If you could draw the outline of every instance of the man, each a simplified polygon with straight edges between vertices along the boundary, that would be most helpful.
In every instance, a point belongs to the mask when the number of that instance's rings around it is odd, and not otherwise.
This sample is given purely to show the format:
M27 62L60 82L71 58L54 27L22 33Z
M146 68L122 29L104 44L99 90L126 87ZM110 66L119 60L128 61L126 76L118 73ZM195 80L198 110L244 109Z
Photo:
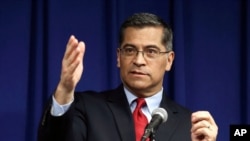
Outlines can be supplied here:
M167 121L161 124L155 134L155 140L160 141L215 141L217 136L218 128L214 120L208 111L200 111L192 113L187 109L167 98L166 94L163 88L163 80L165 72L170 70L174 59L174 53L172 47L172 32L169 26L161 19L155 15L147 13L137 13L128 18L122 25L120 31L120 46L117 50L117 66L120 70L120 75L122 83L118 88L102 92L87 91L83 92L75 92L76 86L80 79L84 69L83 65L83 61L85 50L85 43L77 40L73 35L69 39L62 63L61 77L55 92L44 113L40 124L38 136L38 141L120 141L139 141L143 133L138 130L138 124L142 124L143 118L147 122L140 127L144 129L147 123L152 119L151 114L154 109L161 107L167 111L168 115ZM138 122L134 118L136 109L141 112L141 118ZM144 106L137 109L139 102L137 99L143 100Z

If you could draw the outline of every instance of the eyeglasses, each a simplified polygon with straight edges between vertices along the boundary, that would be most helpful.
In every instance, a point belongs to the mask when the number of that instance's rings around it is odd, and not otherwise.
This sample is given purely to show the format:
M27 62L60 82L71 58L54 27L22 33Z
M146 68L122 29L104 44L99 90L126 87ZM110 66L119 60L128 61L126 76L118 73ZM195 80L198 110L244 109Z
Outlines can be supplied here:
M151 47L147 48L144 48L143 51L138 51L135 47L125 47L123 48L118 48L118 49L122 54L123 55L126 57L132 57L137 56L139 52L141 52L144 57L146 56L148 58L153 59L158 57L163 54L168 53L171 51L162 52L157 48L154 47L150 48Z

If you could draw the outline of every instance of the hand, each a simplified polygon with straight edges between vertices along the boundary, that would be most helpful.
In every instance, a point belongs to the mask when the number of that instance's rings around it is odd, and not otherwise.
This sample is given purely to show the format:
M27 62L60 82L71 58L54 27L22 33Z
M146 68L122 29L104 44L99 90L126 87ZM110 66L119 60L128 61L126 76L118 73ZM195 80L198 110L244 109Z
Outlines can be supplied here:
M83 61L85 50L85 46L84 42L80 41L80 42L72 35L69 39L64 56L62 62L62 68L61 73L60 80L55 93L55 98L59 104L65 104L73 100L74 92L76 86L80 79L83 71Z
M218 132L218 128L213 118L209 112L207 111L198 111L193 113L191 119L192 124L191 133L192 141L216 141L217 134Z

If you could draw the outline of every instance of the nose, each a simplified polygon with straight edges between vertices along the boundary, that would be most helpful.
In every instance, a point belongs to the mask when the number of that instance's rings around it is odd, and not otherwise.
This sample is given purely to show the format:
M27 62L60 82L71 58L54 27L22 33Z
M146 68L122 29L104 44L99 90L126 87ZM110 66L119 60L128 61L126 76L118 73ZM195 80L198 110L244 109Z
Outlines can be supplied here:
M135 57L134 58L133 62L136 66L140 66L145 65L146 61L145 60L144 52L142 51L138 51Z
M144 51L137 51L136 57L137 55L138 57L139 53L141 53L144 58Z

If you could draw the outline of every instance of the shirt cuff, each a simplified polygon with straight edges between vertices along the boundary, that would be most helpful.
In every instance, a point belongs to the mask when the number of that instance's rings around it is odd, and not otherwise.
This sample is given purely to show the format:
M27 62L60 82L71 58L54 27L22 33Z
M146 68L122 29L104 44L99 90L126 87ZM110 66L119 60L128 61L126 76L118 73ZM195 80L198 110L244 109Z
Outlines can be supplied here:
M55 96L52 96L52 100L51 115L54 116L61 116L65 113L66 113L69 108L74 100L74 99L70 102L66 104L62 105L59 104L54 97Z

